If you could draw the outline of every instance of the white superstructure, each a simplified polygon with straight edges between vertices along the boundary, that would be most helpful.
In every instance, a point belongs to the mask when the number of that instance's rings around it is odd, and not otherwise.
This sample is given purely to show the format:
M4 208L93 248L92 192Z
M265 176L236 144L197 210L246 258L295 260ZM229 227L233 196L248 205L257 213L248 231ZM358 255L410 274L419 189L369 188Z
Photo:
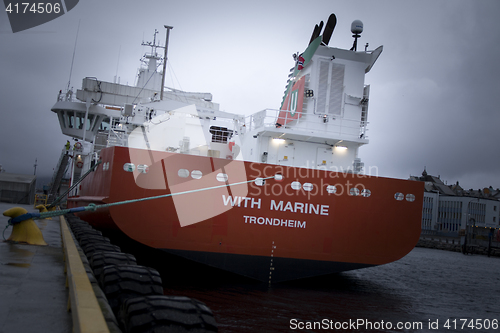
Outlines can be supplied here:
M372 52L354 52L320 45L308 65L301 70L298 76L292 78L293 81L305 80L304 96L301 117L288 122L294 115L293 107L284 105L287 113L279 119L280 110L266 110L250 115L245 123L246 129L242 140L246 159L257 162L322 169L360 172L362 165L358 157L358 147L369 142L366 133L368 110L369 87L364 84L365 73L369 71L381 52L382 46ZM279 121L287 123L280 127Z
M83 79L82 88L77 90L75 97L72 91L60 92L57 101L51 110L57 113L63 134L85 141L79 158L83 160L83 169L88 168L97 159L102 148L115 145L229 159L236 159L254 162L337 171L361 172L363 164L358 157L358 147L368 143L367 130L369 87L364 81L365 74L370 70L382 51L382 47L369 51L346 50L329 47L317 35L304 53L296 56L296 63L292 69L281 108L263 110L246 117L240 115L219 111L219 105L212 102L212 95L208 93L193 93L166 88L161 101L161 73L157 72L159 57L156 53L157 44L147 43L154 50L143 58L147 66L140 69L136 87L108 82L88 77Z

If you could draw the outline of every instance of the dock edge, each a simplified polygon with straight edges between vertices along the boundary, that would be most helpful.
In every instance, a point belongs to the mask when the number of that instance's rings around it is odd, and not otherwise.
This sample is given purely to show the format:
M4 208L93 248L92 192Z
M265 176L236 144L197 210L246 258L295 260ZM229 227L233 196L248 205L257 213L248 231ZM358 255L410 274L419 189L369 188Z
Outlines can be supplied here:
M93 289L84 267L75 243L69 230L68 225L64 217L60 216L61 237L62 237L65 260L67 280L67 285L69 288L68 310L71 310L73 322L73 332L77 333L82 332L98 332L109 333L109 330Z

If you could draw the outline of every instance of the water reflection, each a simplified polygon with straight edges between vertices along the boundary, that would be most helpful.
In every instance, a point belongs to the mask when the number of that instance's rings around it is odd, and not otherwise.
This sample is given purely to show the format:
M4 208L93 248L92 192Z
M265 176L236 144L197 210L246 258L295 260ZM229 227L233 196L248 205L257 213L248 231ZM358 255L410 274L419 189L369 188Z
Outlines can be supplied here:
M32 265L29 263L5 263L5 265L17 267L26 268L30 267Z
M388 320L407 316L407 312L411 307L411 301L404 297L393 292L383 284L344 273L330 276L274 285L270 287L260 284L237 283L204 285L200 287L191 285L187 286L180 284L165 289L165 295L183 295L201 300L211 308L215 315L221 332L277 332L288 331L293 318L300 322L329 320L342 322L355 318L363 318L374 321L384 318Z

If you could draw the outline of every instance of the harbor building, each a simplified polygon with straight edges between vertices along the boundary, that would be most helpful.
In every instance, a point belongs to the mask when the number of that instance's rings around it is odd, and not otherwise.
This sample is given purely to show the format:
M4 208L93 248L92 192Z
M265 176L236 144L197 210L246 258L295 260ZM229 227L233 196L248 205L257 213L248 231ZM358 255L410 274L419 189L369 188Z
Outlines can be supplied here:
M500 190L494 190L492 187L481 190L465 190L460 186L458 181L453 185L447 185L438 177L430 175L424 170L421 176L410 176L411 180L421 181L425 182L425 188L422 215L422 234L438 234L444 236L457 237L461 229L465 229L468 224L481 227L492 228L499 228L500 210Z
M0 201L5 202L19 204L33 204L35 194L35 190L36 176L3 172L0 172Z

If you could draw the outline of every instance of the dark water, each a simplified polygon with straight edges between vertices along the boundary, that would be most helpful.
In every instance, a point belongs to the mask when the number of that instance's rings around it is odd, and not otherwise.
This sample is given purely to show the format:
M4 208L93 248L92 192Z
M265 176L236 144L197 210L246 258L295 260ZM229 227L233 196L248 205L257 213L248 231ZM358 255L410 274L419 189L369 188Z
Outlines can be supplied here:
M337 275L291 283L268 286L235 279L209 279L201 273L193 278L170 282L164 293L168 295L184 295L205 302L213 311L219 326L219 332L298 332L346 331L355 332L377 331L384 332L489 332L500 331L500 259L477 255L473 256L438 250L416 248L400 261L381 266L348 272Z
M269 286L203 266L194 266L180 258L162 255L160 251L148 248L127 238L109 235L114 244L121 246L123 252L133 253L137 258L139 264L156 268L162 274L165 295L181 295L197 299L207 304L213 312L221 333L273 332L500 332L500 258L477 255L464 255L460 253L432 249L416 248L401 260L386 265L362 269L329 276Z

